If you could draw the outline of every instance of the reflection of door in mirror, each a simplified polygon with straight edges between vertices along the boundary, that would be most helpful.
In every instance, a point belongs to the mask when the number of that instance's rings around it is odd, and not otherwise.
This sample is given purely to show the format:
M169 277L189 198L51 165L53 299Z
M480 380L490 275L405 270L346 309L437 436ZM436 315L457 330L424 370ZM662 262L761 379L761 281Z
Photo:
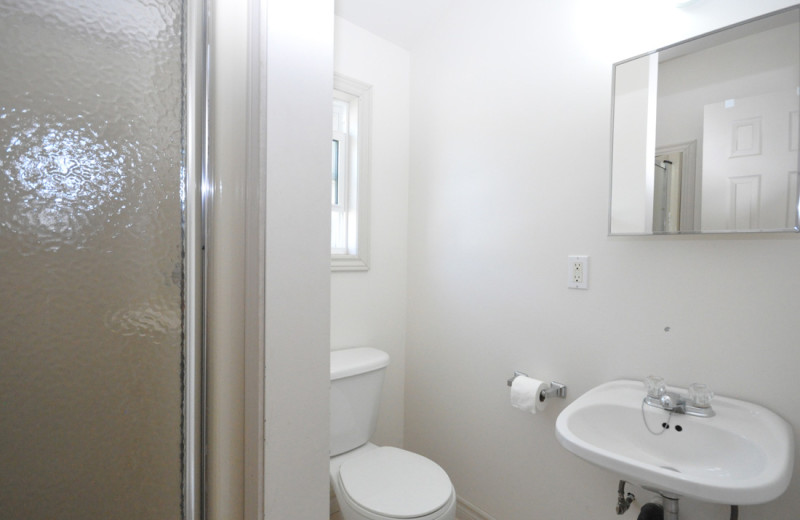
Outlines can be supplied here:
M749 230L790 228L794 226L793 216L797 206L797 189L792 187L797 175L797 136L792 126L793 114L797 113L797 93L793 88L783 91L738 98L704 106L704 141L703 158L704 172L703 195L703 229Z
M695 214L699 215L699 210L696 206L700 200L697 196L696 153L697 146L696 141L674 145L656 148L653 190L653 213L652 232L657 234L666 233L690 232L699 229L699 222L695 222Z
M681 222L679 232L712 232L786 230L795 227L797 190L791 186L798 159L797 150L792 132L791 114L798 111L797 79L800 50L798 43L798 14L796 10L753 24L752 30L743 26L731 31L740 35L730 39L725 31L709 38L709 44L686 53L678 47L659 53L656 148L660 154L664 144L693 140L697 142L697 183L695 188L696 204L689 205L682 199L682 209L693 207L696 214L691 226L688 219Z
M673 233L679 231L680 193L680 182L681 174L680 155L676 154L675 160L669 154L656 157L654 173L653 233Z

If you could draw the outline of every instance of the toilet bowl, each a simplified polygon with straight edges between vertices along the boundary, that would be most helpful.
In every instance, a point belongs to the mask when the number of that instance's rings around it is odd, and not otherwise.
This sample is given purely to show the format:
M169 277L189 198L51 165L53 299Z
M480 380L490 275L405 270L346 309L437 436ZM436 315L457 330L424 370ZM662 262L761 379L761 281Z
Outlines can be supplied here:
M456 494L451 482L445 471L433 461L419 454L393 447L380 447L368 441L375 430L381 386L389 358L385 352L371 348L357 348L331 352L331 401L330 478L343 520L455 520Z
M344 520L377 520L402 519L425 520L455 520L456 494L446 473L433 461L415 453L392 447L379 447L370 443L350 452L332 458L330 462L331 482Z

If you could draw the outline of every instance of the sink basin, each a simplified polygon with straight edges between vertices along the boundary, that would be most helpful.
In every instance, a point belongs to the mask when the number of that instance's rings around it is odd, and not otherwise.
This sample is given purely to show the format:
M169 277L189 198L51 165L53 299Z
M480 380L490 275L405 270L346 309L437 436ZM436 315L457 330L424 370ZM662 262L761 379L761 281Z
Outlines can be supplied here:
M790 425L780 417L764 407L744 401L718 396L711 403L716 415L712 417L697 417L669 412L650 406L643 406L646 389L641 381L619 380L603 384L589 391L567 406L559 415L556 424L556 436L564 448L587 461L618 474L625 480L672 497L689 497L712 503L743 505L763 503L775 499L787 489L792 475L794 459L794 434ZM669 387L670 391L687 394L686 389Z

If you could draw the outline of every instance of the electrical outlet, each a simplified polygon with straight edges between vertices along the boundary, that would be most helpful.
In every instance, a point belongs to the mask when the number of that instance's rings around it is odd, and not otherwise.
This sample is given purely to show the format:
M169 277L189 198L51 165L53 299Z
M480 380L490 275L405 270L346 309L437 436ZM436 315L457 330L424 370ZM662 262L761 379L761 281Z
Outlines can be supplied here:
M568 258L568 280L567 287L575 289L588 289L588 256L582 255L570 255Z

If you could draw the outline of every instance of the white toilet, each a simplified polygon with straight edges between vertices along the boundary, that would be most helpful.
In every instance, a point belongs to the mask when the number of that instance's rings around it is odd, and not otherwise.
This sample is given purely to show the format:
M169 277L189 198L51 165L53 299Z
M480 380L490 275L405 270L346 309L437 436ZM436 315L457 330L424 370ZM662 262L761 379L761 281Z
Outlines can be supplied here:
M330 471L331 482L344 520L387 520L391 519L422 520L455 520L456 494L448 476L442 468L432 461L420 455L393 447L380 447L368 442L375 430L381 391L385 370L389 363L389 355L377 349L365 347L331 351L331 381L330 402L331 406Z

